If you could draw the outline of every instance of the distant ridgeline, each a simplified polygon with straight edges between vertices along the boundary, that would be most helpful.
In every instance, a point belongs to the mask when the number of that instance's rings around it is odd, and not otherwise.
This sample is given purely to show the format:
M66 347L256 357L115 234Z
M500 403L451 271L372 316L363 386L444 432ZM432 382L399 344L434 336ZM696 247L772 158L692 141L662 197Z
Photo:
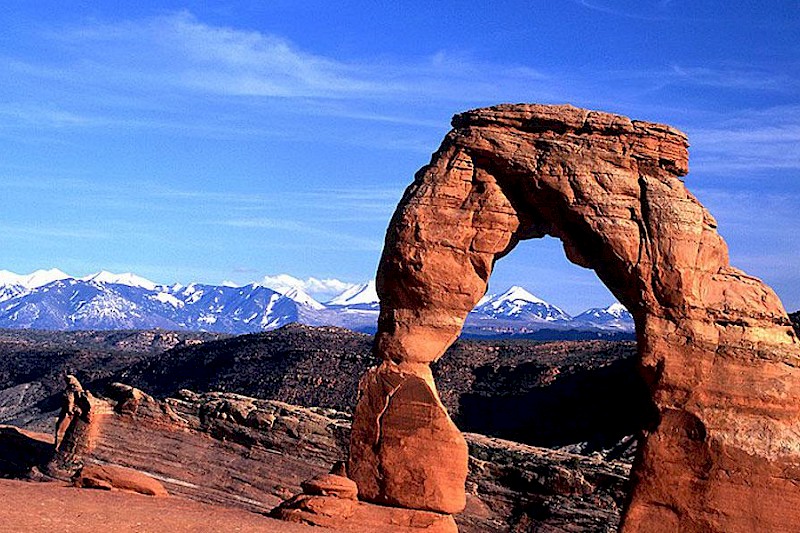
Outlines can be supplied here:
M163 329L239 334L271 330L293 322L309 325L332 325L368 333L375 331L379 309L378 297L372 281L351 288L325 303L319 302L298 287L274 289L258 283L242 286L192 284L159 285L133 274L114 274L103 272L77 279L56 269L23 276L0 270L0 328L59 330ZM569 339L633 339L634 325L630 313L618 303L602 308L593 308L573 316L535 296L521 287L515 286L501 294L485 296L470 314L464 328L464 336L487 337L517 336L542 340Z

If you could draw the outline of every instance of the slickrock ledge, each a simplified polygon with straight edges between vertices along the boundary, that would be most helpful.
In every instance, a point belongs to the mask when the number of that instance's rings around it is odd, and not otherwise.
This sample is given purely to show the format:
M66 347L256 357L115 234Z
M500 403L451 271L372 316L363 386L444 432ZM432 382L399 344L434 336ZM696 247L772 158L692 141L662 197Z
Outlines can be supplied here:
M54 461L69 468L58 470L62 478L83 485L76 473L85 473L93 479L88 485L118 494L125 491L162 494L156 482L180 502L189 499L262 514L269 513L295 522L326 524L347 531L395 531L453 531L453 517L447 514L357 502L357 487L340 466L346 458L350 427L350 415L330 409L309 408L228 393L194 393L184 389L177 398L159 400L126 385L116 384L105 395L91 394L103 415L87 417L93 421L92 431L69 431ZM466 509L454 518L461 533L507 532L554 528L565 531L614 531L618 525L630 464L533 447L468 433L464 435L470 451ZM0 476L42 480L39 471L53 453L52 436L27 432L5 425L0 432ZM75 494L76 503L92 497ZM78 418L71 423L85 425L85 419ZM0 513L0 520L14 516Z
M420 169L398 205L388 229L376 280L382 307L373 352L385 362L363 380L354 420L348 471L366 500L440 512L456 512L466 501L458 486L466 474L467 449L438 399L429 364L438 359L458 336L466 316L484 294L495 262L511 251L521 240L551 236L561 240L568 260L594 271L635 318L640 366L659 416L655 425L646 429L633 474L634 486L621 530L732 532L792 530L800 521L800 347L782 304L769 286L729 265L727 246L718 233L716 221L679 179L688 172L687 136L671 127L573 107L520 104L473 110L456 116L450 131L428 165ZM400 398L393 393L398 379L414 383L414 393Z
M47 469L48 473L64 480L74 478L80 485L83 472L96 474L100 466L117 474L104 480L110 488L130 488L130 478L123 473L133 470L157 480L173 495L265 513L298 490L302 481L319 473L342 459L349 435L349 415L331 410L298 407L281 402L256 399L229 393L197 394L183 390L180 398L158 400L137 389L121 384L112 384L105 397L92 397L92 409L73 420ZM138 486L154 486L140 482Z

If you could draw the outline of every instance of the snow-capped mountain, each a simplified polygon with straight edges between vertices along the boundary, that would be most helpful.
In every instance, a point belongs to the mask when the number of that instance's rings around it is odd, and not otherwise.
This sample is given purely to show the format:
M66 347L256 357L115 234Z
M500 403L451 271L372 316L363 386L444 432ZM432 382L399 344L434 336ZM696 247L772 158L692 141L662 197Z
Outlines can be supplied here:
M379 298L376 291L375 281L372 280L366 283L357 285L345 291L336 297L327 302L326 305L330 307L345 307L353 309L373 309L377 310L379 307Z
M115 274L105 271L101 271L92 275L79 279L82 281L92 281L98 283L116 284L143 288L151 291L156 289L156 283L131 273ZM59 279L64 279L70 277L65 275L65 277Z
M279 292L291 300L302 305L318 310L325 309L325 306L316 300L303 290L299 288L291 288L284 292L280 291Z
M72 277L56 269L20 275L0 270L0 328L27 328L64 330L87 329L150 329L197 330L238 334L270 330L295 321L309 325L334 325L365 332L375 332L379 310L379 303L374 281L350 287L323 305L295 283L281 283L291 276L273 276L269 287L263 282L240 286L226 282L221 285L192 283L188 284L161 285L131 273L115 274L105 271L80 278ZM516 285L498 296L486 295L466 319L465 334L490 335L523 334L543 330L564 331L633 332L632 316L619 304L588 310L573 318L559 308L535 296L523 288Z
M198 330L233 333L245 333L273 329L292 322L320 325L331 322L324 315L325 307L302 291L290 290L283 294L257 284L235 287L197 284L165 286L159 285L133 274L114 274L105 271L85 277L58 279L42 285L28 281L29 288L15 283L19 277L3 276L0 287L0 293L10 296L0 301L0 327L70 330L75 329L143 329L152 328Z
M16 274L7 270L0 270L0 286L7 286L12 285L20 286L27 289L31 289L42 286L57 280L70 278L69 275L57 269L53 268L48 270L39 270L27 275L22 275Z
M16 274L7 270L0 270L0 302L2 302L21 295L28 292L32 289L49 284L54 281L69 278L69 275L55 268L47 270L39 270L27 275L22 275Z
M473 313L497 319L540 322L561 322L570 321L571 317L561 309L535 296L520 286L513 286L499 296L490 297L474 308Z
M320 310L326 307L308 294L302 287L303 283L300 279L287 275L279 275L272 277L268 277L264 280L256 285L268 288L278 293L283 295L296 302L314 309Z
M628 331L633 331L634 327L633 315L621 304L616 302L605 308L591 308L574 317L574 322L583 326L588 326L595 327L599 329L606 329Z
M327 302L326 306L335 316L335 323L352 330L361 332L374 333L376 330L380 306L374 280L365 283L353 286Z

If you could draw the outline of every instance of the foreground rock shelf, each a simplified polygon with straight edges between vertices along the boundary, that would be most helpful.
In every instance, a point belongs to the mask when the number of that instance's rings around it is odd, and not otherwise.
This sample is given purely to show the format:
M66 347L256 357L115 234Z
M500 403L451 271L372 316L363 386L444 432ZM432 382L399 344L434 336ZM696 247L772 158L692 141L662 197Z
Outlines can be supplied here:
M350 416L333 410L299 407L276 401L259 400L229 393L196 394L185 390L179 397L159 401L138 390L117 383L106 397L93 398L93 413L73 423L92 431L74 431L66 436L58 457L52 463L65 479L86 465L128 468L160 482L171 495L266 514L282 502L303 491L302 482L329 471L333 464L346 459L350 429ZM461 532L518 531L547 526L566 531L615 531L625 493L629 464L512 443L475 434L465 434L470 450L467 508L455 518ZM7 464L5 470L19 476L26 469L18 463L25 461L28 468L47 459L40 441L35 445L21 433L9 427L0 432L0 447L11 442L18 451L34 445L36 453L19 460L14 468Z
M239 509L216 506L179 498L155 498L126 493L69 488L62 483L32 483L14 480L0 479L0 525L3 531L18 533L40 533L44 531L79 533L111 532L116 533L192 533L210 531L235 531L239 533L325 533L331 530L299 524L290 524Z

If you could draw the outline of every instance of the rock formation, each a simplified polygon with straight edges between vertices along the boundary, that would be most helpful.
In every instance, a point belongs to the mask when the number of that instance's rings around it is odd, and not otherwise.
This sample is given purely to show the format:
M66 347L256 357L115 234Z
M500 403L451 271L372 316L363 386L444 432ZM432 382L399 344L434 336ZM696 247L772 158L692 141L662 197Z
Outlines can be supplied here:
M790 531L800 520L800 346L778 297L764 283L730 266L726 245L716 230L716 222L679 179L688 172L687 138L672 127L567 106L505 105L455 115L453 129L405 193L391 221L376 281L382 307L374 351L384 362L363 378L353 428L348 472L365 500L439 512L457 512L465 505L463 482L467 472L467 447L440 402L429 366L456 339L467 315L485 292L494 263L523 240L549 235L561 239L568 260L593 270L635 318L641 371L648 383L659 420L646 430L634 472L635 482L622 527L623 531Z
M347 532L454 531L452 515L357 502L357 487L347 476L342 460L346 459L350 432L350 415L330 409L308 408L227 393L196 394L185 390L176 398L157 400L139 390L115 383L104 396L92 395L96 412L90 415L92 431L69 431L52 464L64 465L62 469L49 471L79 486L160 495L167 491L176 497L264 514L285 500L272 514L287 520L334 526ZM534 447L466 432L470 453L466 509L454 518L461 533L508 532L542 530L610 532L616 529L625 497L630 463ZM40 471L53 453L53 436L0 425L0 476L45 481ZM72 423L86 428L86 421L78 416ZM332 463L337 465L331 473L326 473Z
M301 481L321 472L342 457L349 434L349 421L346 415L329 410L306 409L279 402L254 399L233 394L215 393L198 395L186 390L179 399L157 400L138 389L117 383L110 385L105 397L91 396L91 408L73 419L46 470L53 477L72 480L76 485L126 490L160 495L164 492L205 502L240 507L250 511L265 513L296 491Z
M56 423L54 444L57 449L72 421L79 416L87 416L91 405L91 394L83 390L82 386L75 376L69 374L65 376L65 387L61 409Z
M338 531L354 533L457 533L458 529L452 515L443 514L427 511L381 506L357 500L357 485L346 476L332 473L319 475L303 483L302 487L304 492L288 500L272 511L272 516L288 521L332 528Z

